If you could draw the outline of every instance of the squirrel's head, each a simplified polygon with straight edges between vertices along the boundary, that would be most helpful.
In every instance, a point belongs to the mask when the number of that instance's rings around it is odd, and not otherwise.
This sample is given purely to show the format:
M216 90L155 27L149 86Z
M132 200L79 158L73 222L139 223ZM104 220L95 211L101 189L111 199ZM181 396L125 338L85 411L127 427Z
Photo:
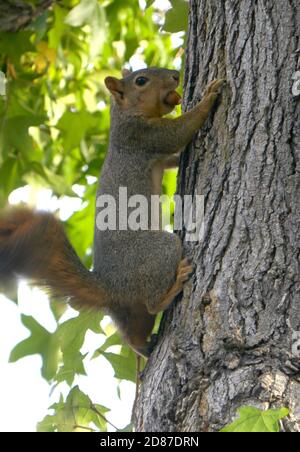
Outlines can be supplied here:
M160 117L171 112L175 106L181 103L181 96L175 91L179 84L180 75L178 71L165 69L153 68L148 68L132 72L128 70L122 70L123 78L119 79L112 77L105 78L105 84L115 101L122 110L130 114L139 115L150 118L156 117Z

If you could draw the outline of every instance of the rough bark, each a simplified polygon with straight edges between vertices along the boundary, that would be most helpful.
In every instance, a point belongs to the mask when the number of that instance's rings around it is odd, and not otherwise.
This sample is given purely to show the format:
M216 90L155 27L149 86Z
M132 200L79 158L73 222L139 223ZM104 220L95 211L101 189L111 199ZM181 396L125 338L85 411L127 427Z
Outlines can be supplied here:
M184 294L164 316L158 344L145 369L137 408L136 430L149 432L202 431L218 431L235 417L237 408L247 405L263 408L287 406L291 414L282 426L287 431L300 431L300 284L299 280L300 218L300 104L294 84L295 72L300 69L299 49L300 7L299 0L191 0L186 64L184 109L188 109L198 100L207 82L218 77L226 78L227 82L221 102L206 125L184 153L181 163L178 193L183 194L205 194L205 233L202 243L192 244L185 243L186 252L193 255L197 267L194 278L186 286Z
M53 4L55 0L40 0L36 7L31 4L27 2L16 0L0 0L0 31L12 32L16 32L26 27L35 19Z

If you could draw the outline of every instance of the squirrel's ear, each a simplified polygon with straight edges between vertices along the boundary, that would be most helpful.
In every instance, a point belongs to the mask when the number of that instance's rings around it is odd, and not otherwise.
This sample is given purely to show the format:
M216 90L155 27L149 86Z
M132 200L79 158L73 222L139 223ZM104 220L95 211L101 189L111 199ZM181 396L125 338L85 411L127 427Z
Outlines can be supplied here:
M110 77L106 77L104 81L107 88L118 103L119 103L123 100L124 94L124 88L121 80L118 79L114 77L108 76Z
M132 71L129 70L125 68L122 69L122 74L123 78L124 78L132 74Z

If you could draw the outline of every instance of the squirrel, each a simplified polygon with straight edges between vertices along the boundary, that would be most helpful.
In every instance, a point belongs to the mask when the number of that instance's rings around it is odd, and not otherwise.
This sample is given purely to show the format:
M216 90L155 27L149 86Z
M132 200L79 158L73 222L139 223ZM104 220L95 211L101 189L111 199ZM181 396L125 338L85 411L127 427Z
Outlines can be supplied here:
M75 252L58 220L50 213L33 211L28 208L11 207L0 212L0 281L16 275L33 280L40 286L49 288L55 296L67 298L70 304L77 309L91 308L104 310L113 319L125 340L137 354L148 357L154 345L150 338L157 313L166 309L180 292L193 271L191 263L182 257L182 245L178 235L161 230L99 230L96 220L94 247L94 263L93 272L86 269ZM122 79L110 76L105 79L105 84L111 95L111 119L109 148L101 173L97 199L103 195L111 195L119 201L119 187L126 187L129 195L143 195L150 201L151 195L161 193L163 170L178 165L180 153L207 118L220 92L224 80L215 80L208 85L203 98L195 107L176 118L162 118L182 102L176 90L179 84L179 71L156 68L148 68L132 72L124 69Z

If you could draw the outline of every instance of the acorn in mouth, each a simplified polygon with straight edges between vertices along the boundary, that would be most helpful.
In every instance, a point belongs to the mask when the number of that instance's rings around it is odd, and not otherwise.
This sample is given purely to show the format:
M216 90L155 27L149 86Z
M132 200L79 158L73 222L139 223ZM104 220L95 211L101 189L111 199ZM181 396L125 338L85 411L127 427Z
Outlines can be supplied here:
M169 92L164 100L164 101L167 105L171 107L175 107L177 105L181 104L182 100L180 95L174 90L170 91L172 92Z

